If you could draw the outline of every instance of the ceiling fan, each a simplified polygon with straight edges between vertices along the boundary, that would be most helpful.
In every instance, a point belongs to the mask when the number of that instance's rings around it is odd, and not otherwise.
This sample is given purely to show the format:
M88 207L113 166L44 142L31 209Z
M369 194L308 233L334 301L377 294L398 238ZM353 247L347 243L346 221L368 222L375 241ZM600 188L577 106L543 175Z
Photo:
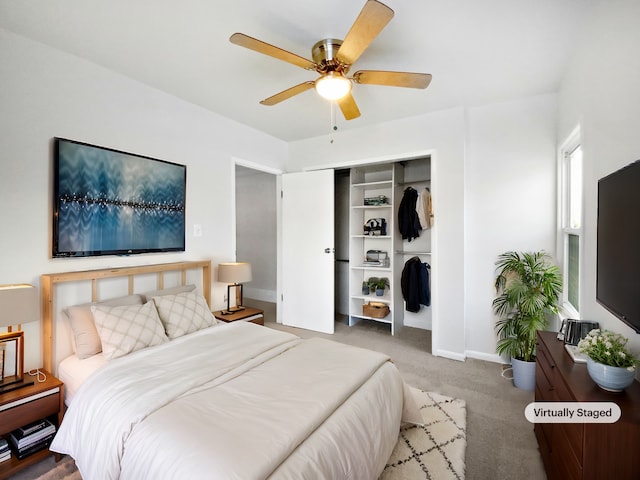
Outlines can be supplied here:
M272 106L313 88L323 97L337 102L346 120L350 120L360 116L360 111L351 93L352 84L368 84L425 89L432 79L431 74L372 70L361 70L354 73L351 77L347 77L350 68L393 17L394 11L377 0L367 0L362 10L343 40L329 38L318 41L312 48L312 61L293 53L241 33L234 33L230 38L231 43L238 45L318 73L321 75L314 81L307 81L287 89L261 101L263 105Z

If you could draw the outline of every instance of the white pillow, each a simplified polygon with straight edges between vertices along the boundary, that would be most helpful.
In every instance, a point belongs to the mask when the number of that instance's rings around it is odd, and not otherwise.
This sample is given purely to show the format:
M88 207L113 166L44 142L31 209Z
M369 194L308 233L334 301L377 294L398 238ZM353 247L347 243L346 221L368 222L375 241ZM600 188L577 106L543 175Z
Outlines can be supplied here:
M153 296L153 301L157 308L161 320L164 325L167 334L170 339L174 339L183 335L208 327L215 325L217 322L210 310L203 296L195 292L186 292L173 295Z
M113 359L144 348L160 344L168 341L153 301L143 305L125 306L110 306L96 305L91 307L96 325L102 344L103 356L108 359Z
M143 301L140 295L130 295L116 298L96 303L89 303L67 307L64 311L68 318L74 337L74 349L78 358L83 359L92 356L101 352L102 348L101 340L96 328L91 310L92 305L122 306L125 305L142 305Z

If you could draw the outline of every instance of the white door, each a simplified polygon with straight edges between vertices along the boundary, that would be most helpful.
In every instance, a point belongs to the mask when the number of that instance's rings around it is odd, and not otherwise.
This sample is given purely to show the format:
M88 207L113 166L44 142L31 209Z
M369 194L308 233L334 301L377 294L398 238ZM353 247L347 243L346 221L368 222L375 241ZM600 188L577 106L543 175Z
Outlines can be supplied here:
M334 174L333 169L282 175L282 311L282 324L327 333L334 333Z

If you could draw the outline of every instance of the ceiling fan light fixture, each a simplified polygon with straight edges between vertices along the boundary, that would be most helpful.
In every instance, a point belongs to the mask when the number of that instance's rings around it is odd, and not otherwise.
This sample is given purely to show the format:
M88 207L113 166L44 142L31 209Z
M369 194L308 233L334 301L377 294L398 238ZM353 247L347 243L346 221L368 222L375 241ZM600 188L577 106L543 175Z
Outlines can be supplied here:
M345 77L340 73L334 72L328 72L328 73L318 78L315 82L315 88L319 95L328 100L338 100L350 93L352 85L350 80Z

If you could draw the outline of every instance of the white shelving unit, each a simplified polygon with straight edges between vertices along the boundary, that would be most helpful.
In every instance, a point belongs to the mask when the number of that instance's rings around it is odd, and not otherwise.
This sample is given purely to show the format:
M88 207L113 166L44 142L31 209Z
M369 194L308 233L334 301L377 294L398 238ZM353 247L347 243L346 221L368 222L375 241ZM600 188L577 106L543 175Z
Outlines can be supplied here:
M392 336L399 327L395 319L394 302L401 287L394 273L394 259L395 225L394 190L397 180L398 167L393 163L379 166L367 166L350 169L350 214L349 321L350 327L363 319L389 324ZM390 283L383 296L377 296L374 291L367 295L362 294L362 284L371 277L387 277ZM369 302L379 302L387 304L391 312L384 318L374 318L363 314L363 305ZM364 225L371 218L384 218L386 222L386 235L373 236L364 234ZM380 250L386 252L389 262L388 266L369 266L364 264L368 250ZM381 205L365 205L364 199L385 196L388 202Z
M417 159L408 161L357 167L350 170L349 229L349 325L351 326L363 319L389 324L392 336L404 325L414 327L432 329L432 307L421 307L419 312L410 312L406 310L401 288L402 272L406 261L414 256L419 256L422 261L431 263L431 230L423 230L419 237L411 241L403 240L397 226L397 212L405 190L409 186L419 190L430 186L430 159ZM362 283L371 277L386 277L389 281L389 286L381 297L372 292L368 295L362 294ZM381 302L389 306L390 312L385 318L374 318L363 314L363 305L369 302ZM368 250L380 250L386 252L389 259L389 266L379 267L363 265ZM384 218L386 222L386 235L372 236L364 234L364 225L370 218ZM380 205L365 205L364 199L384 195L387 199L387 203Z

